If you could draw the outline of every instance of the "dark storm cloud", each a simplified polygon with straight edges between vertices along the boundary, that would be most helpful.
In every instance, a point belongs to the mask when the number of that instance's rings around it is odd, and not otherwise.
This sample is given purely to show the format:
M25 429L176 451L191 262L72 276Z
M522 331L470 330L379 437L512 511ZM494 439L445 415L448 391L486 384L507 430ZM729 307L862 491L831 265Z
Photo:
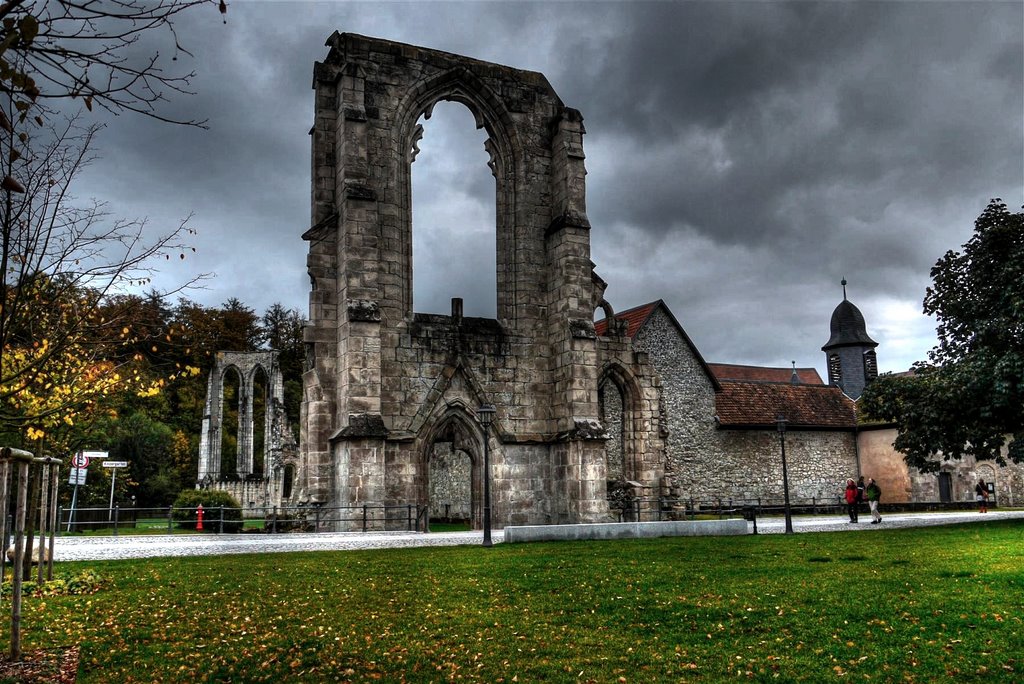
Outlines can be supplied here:
M312 64L327 55L323 43L334 29L387 38L544 73L567 105L582 110L586 125L588 204L594 260L617 310L664 298L707 358L721 362L820 365L830 313L842 296L839 279L850 279L850 297L866 315L884 369L903 369L933 344L934 323L918 315L931 264L946 250L962 245L989 197L1002 195L1012 207L1024 202L1024 106L1020 3L692 2L658 3L370 3L234 2L223 25L215 12L189 14L179 35L195 55L196 96L174 99L168 112L209 120L209 131L170 127L130 116L117 117L100 139L103 160L90 176L89 191L109 198L119 214L148 215L165 226L193 210L201 239L194 267L219 274L199 299L216 304L236 295L259 311L275 301L304 310L308 287L301 234L309 225L309 128L312 123ZM477 258L488 245L487 220L492 220L494 185L477 137L462 134L458 116L453 125L430 126L413 174L427 179L414 207L416 256L448 255L437 264L416 263L416 310L446 312L452 295L466 297L468 316L474 307L493 307L493 263Z

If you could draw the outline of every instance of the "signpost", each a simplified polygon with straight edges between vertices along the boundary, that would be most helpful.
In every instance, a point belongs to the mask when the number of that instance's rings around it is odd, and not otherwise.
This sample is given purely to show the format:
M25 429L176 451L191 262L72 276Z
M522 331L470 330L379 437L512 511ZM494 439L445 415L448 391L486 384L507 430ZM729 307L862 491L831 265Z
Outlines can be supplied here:
M118 461L104 460L102 467L112 469L111 478L111 484L109 508L109 520L113 522L113 509L114 491L117 469L128 467L128 461Z
M79 451L72 456L71 463L71 469L69 479L69 484L74 485L74 487L67 527L67 532L71 530L77 499L77 495L78 485L86 485L87 469L91 459L101 460L107 458L109 454L105 451Z
M78 453L89 459L99 460L106 459L109 455L109 453L105 451L83 451Z

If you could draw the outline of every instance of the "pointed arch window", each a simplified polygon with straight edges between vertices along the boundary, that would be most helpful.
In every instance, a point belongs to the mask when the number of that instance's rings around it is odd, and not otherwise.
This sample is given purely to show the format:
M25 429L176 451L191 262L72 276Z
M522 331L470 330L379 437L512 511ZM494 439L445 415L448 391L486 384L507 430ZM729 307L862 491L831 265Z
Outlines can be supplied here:
M478 127L473 113L462 103L441 101L428 110L420 121L410 156L412 160L412 241L413 303L415 311L423 313L447 313L453 297L463 298L466 316L496 318L497 299L496 230L496 186L487 149L488 133Z

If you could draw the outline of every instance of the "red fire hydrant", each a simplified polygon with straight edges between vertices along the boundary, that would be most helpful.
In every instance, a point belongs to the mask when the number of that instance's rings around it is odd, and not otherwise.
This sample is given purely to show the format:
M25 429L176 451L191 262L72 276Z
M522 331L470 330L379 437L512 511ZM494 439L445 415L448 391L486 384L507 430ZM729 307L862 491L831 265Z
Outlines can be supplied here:
M203 508L201 504L197 508L197 519L196 530L203 530Z

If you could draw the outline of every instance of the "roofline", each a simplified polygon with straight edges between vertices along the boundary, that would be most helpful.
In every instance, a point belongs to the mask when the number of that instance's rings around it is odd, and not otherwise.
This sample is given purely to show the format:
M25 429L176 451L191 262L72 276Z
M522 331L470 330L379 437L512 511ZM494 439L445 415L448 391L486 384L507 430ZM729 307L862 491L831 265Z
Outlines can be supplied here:
M651 306L651 314L660 307L663 308L672 323L677 329L710 380L716 392L720 392L722 387L718 379L712 371L707 363L684 329L679 323L663 299L661 299L643 306ZM637 332L639 332L650 318L650 314L638 327Z
M843 426L800 424L787 423L786 431L806 431L857 432L859 428L855 425ZM777 430L777 423L767 423L719 424L717 429L720 431L725 430L740 430L744 431L763 430L769 429L773 430Z

